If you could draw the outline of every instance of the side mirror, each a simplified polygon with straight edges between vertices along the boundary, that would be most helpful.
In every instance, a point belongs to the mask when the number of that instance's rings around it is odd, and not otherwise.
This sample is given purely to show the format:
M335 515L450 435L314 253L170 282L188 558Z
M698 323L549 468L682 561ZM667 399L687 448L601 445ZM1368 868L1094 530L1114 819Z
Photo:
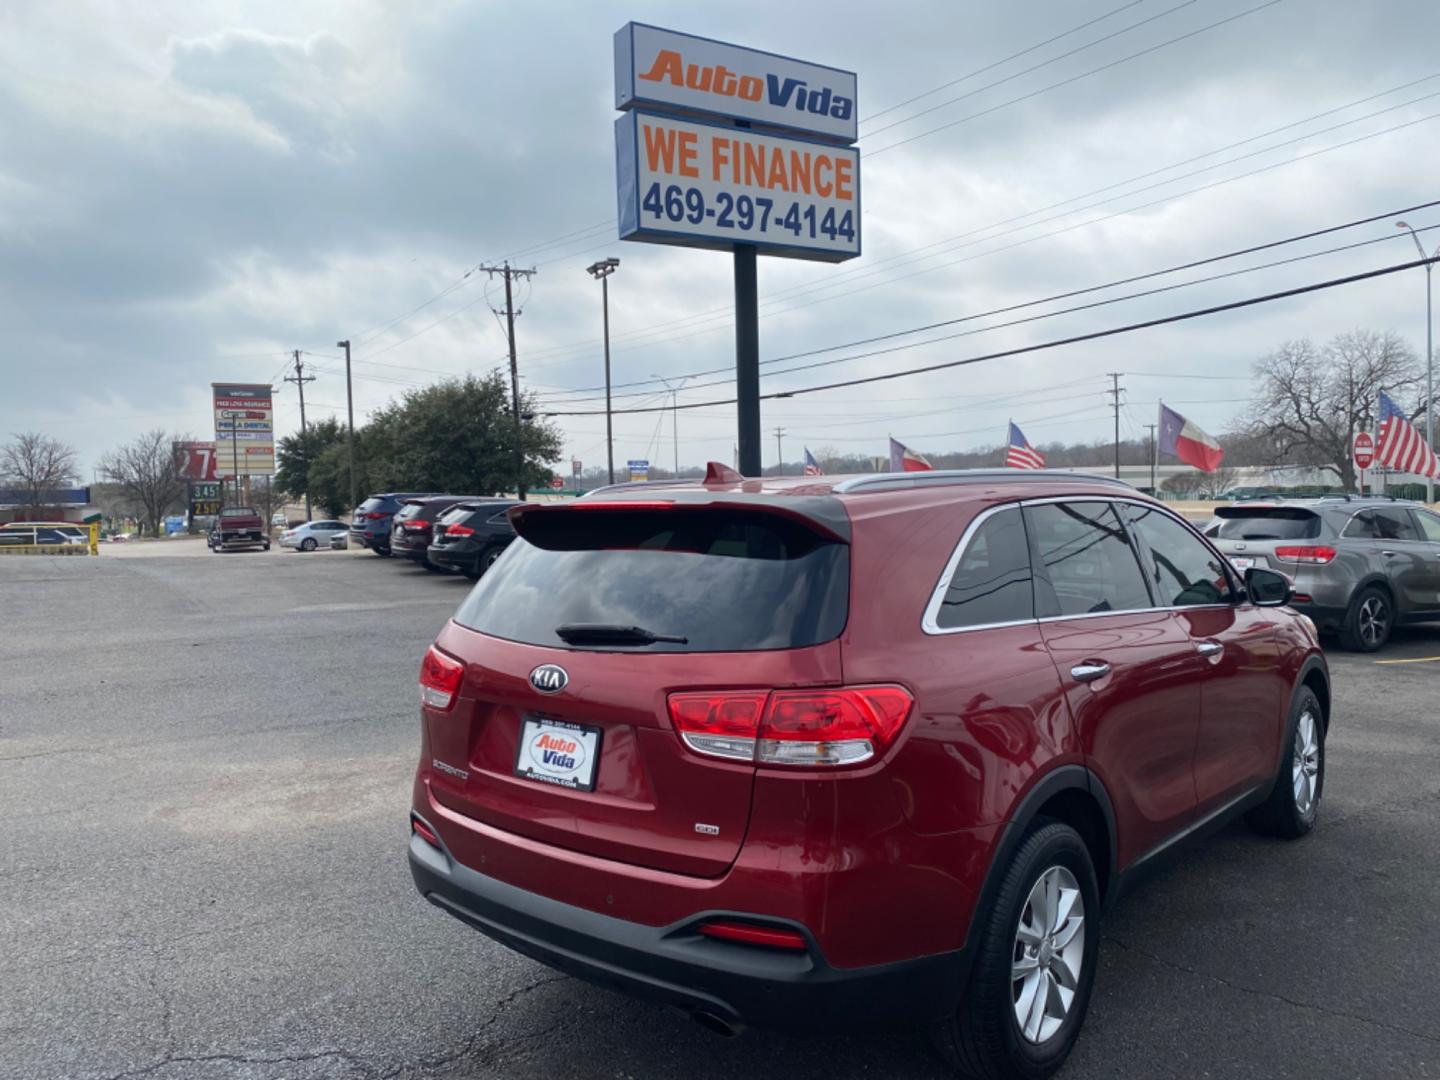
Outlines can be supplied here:
M1282 606L1289 603L1293 595L1293 588L1288 577L1279 572L1263 568L1252 567L1246 571L1244 577L1247 593L1254 604L1261 607Z

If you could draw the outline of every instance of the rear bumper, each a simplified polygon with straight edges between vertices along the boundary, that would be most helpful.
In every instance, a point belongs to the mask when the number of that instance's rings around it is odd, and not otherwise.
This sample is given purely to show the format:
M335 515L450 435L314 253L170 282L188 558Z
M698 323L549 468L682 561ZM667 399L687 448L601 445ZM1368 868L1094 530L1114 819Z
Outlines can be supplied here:
M807 953L776 951L701 937L696 928L706 917L756 917L758 913L702 911L669 926L652 927L601 914L532 893L474 871L411 834L408 860L418 891L433 904L495 940L531 958L575 977L694 1013L711 1013L731 1024L793 1028L820 1028L871 1022L913 1022L940 1019L955 1012L968 977L969 953L965 950L870 967L836 969L827 964L806 928L789 922L812 942Z
M478 563L479 551L475 550L466 551L453 545L438 546L433 544L427 550L427 559L435 565L469 572L474 570Z

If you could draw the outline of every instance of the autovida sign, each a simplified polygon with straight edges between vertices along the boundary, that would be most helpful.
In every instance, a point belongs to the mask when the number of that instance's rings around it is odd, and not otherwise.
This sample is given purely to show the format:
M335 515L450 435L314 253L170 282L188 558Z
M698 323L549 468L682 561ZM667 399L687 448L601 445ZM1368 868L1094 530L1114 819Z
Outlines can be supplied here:
M618 207L621 239L730 250L735 244L754 245L761 253L821 261L839 262L861 254L860 167L856 139L856 79L853 73L632 22L616 33L616 106L627 113L616 122Z

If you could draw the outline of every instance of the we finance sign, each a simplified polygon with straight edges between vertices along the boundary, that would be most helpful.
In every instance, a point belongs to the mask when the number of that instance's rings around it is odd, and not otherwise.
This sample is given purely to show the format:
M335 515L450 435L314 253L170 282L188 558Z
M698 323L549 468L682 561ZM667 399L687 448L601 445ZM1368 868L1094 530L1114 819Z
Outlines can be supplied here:
M737 243L752 244L769 254L836 262L860 255L859 150L694 120L631 112L616 122L619 234L624 239L726 249Z
M825 141L847 144L857 140L857 76L851 72L634 22L622 27L615 36L616 109L638 108L742 120L768 127L806 134Z

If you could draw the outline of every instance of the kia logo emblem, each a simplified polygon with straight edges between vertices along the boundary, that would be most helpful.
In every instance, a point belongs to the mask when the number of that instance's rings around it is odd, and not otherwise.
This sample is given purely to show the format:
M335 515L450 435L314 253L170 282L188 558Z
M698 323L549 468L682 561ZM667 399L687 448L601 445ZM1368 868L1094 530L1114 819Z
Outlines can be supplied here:
M546 664L537 667L530 673L529 680L532 686L541 693L554 694L563 690L568 684L568 674L563 668L554 664Z

